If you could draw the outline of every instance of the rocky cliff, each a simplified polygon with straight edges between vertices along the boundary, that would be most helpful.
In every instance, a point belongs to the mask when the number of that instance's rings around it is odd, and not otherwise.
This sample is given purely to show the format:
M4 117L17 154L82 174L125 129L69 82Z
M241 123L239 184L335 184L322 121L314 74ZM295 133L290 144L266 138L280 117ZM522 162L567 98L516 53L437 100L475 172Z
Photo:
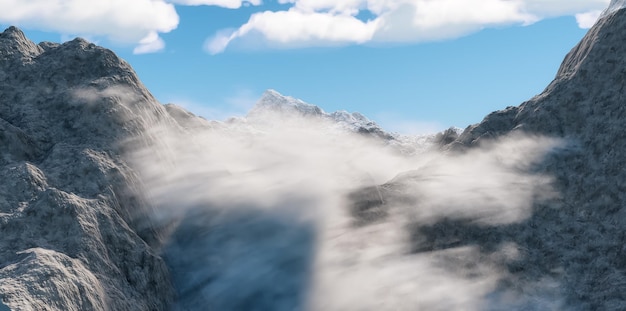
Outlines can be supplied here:
M34 44L17 28L11 27L0 34L0 175L3 181L0 188L0 300L12 310L165 310L173 297L166 265L150 246L158 242L159 236L145 221L149 209L141 194L141 184L122 156L139 142L136 138L146 127L159 122L172 122L164 109L140 83L130 66L110 51L78 39L63 44L47 43Z

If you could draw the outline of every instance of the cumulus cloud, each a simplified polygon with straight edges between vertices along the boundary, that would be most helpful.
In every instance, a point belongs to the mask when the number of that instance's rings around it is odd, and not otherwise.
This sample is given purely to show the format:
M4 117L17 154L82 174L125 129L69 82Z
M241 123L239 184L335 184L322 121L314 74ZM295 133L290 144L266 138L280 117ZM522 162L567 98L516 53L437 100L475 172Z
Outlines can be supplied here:
M56 32L103 36L115 41L130 43L138 42L150 36L154 43L154 34L169 32L177 27L179 18L173 5L163 1L145 0L126 1L122 0L98 1L67 0L61 1L34 0L30 1L7 0L0 0L0 22L19 25Z
M372 21L364 22L351 15L342 14L338 15L315 12L306 12L295 9L275 12L269 11L253 14L248 22L235 31L231 32L220 32L206 42L205 49L212 54L221 53L235 39L249 36L260 35L267 40L283 46L293 47L319 44L346 43L363 43L371 40L377 27L378 21Z
M260 37L271 45L277 47L321 46L343 44L357 44L383 42L415 42L455 38L488 27L508 25L528 25L546 18L569 15L576 15L581 27L590 25L596 13L608 5L609 0L577 0L573 1L553 0L548 1L530 0L509 1L505 0L442 0L438 1L424 0L323 0L319 1L307 0L279 0L284 4L291 4L290 8L280 11L267 11L253 14L246 23L234 31L218 33L206 43L206 50L213 54L222 52L234 41L256 40ZM359 17L361 13L368 13L373 17L365 20Z
M139 41L139 44L133 51L134 54L142 54L151 53L163 50L165 46L165 42L159 37L158 33L154 32L150 32L146 37Z
M489 27L508 25L526 25L550 17L567 15L575 16L581 28L589 28L610 0L514 0L318 0L277 0L288 7L282 10L258 12L251 15L246 23L235 29L218 31L205 44L205 49L212 54L222 53L228 46L236 42L246 46L264 46L288 48L394 42L415 42L455 38ZM128 1L120 0L98 1L66 0L53 1L41 0L24 1L16 0L0 0L0 23L10 24L66 34L74 34L91 38L103 37L116 42L138 44L134 51L138 54L160 51L166 46L159 34L170 32L178 27L179 18L174 5L185 5L192 6L205 5L236 9L246 6L259 6L263 4L263 0L140 0ZM361 16L371 16L367 20Z
M589 12L577 14L575 16L577 22L580 28L585 29L591 28L595 23L598 19L602 13L603 12L599 10L595 10Z
M179 19L174 4L183 5L209 5L235 9L246 5L260 5L262 0L135 0L131 1L119 0L96 0L92 1L76 0L61 0L57 1L39 0L22 1L18 0L0 0L0 23L9 24L65 34L74 34L91 38L103 37L115 42L127 44L138 44L134 50L136 54L150 53L162 50L166 44L158 34L170 32L178 27Z

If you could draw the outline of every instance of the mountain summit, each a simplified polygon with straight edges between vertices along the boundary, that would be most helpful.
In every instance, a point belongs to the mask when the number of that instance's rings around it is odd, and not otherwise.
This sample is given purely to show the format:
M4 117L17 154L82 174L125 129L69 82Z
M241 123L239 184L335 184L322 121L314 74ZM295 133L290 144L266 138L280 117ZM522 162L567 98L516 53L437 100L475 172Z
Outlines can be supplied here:
M313 116L320 117L326 113L320 108L314 105L308 104L301 100L286 96L284 96L276 91L271 89L264 92L264 93L248 114L248 117L255 117L255 115L268 113L285 114L295 114L299 116Z
M378 124L357 112L350 113L346 111L339 111L328 113L319 107L289 96L285 96L274 90L267 90L258 101L256 105L251 109L247 116L248 120L265 122L262 120L275 119L284 120L302 118L316 119L323 120L352 132L379 138L390 141L398 139L397 135L384 131Z

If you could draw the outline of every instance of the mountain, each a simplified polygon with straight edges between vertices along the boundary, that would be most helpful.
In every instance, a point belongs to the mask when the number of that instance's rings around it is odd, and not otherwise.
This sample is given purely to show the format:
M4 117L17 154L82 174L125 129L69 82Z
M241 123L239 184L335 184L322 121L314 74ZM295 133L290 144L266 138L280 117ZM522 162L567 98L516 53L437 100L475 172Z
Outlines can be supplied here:
M623 0L615 0L599 21L566 57L553 81L543 92L519 106L497 111L459 133L451 128L428 141L442 150L421 151L424 142L388 132L358 113L329 112L269 89L245 118L224 122L206 121L175 105L161 105L143 86L130 66L110 51L77 38L63 44L30 42L18 28L11 27L0 34L0 175L4 181L0 186L0 310L301 310L625 310L626 259L626 218L625 97L626 71L626 11ZM397 152L396 146L408 145L421 152Z
M566 142L566 147L548 155L545 161L532 168L535 172L553 177L558 197L546 202L533 204L531 215L524 221L507 225L487 226L478 224L475 216L452 219L448 218L433 224L416 224L414 229L416 240L416 252L469 245L479 247L483 256L488 256L496 246L511 243L518 246L521 256L502 265L508 276L499 282L500 294L492 294L492 299L501 303L515 297L532 297L526 299L561 301L558 309L575 310L626 310L626 297L623 290L626 283L626 247L624 247L626 222L626 137L624 133L626 122L626 14L623 1L614 0L602 17L580 42L566 56L555 78L542 93L516 107L510 107L490 114L481 122L466 129L459 137L444 148L451 153L466 152L508 135L526 135L559 138ZM384 185L388 201L400 197L392 191L420 177L421 173L417 172ZM557 284L547 290L537 284ZM522 309L530 307L521 302L515 306Z
M351 113L344 111L338 111L331 113L327 113L317 106L306 103L301 100L280 94L274 90L267 90L256 104L247 115L248 120L262 121L270 115L274 117L285 119L297 117L313 117L332 122L341 127L351 131L369 135L387 140L391 140L395 139L394 135L386 132L374 122L357 112Z
M441 133L431 134L406 135L387 131L370 119L358 112L349 112L342 110L329 113L319 107L289 96L285 96L274 90L267 90L245 117L245 121L251 124L265 126L277 123L296 122L303 119L312 120L317 120L323 123L325 127L346 131L379 140L403 153L411 154L424 152L430 146L443 138L445 132L456 137L461 129L451 128Z
M135 147L137 134L159 122L174 123L165 110L143 86L129 65L110 51L79 39L60 44L45 42L34 45L18 28L10 27L0 34L0 160L0 233L0 300L12 310L165 310L174 297L166 265L151 245L159 244L159 235L145 220L150 208L143 198L140 181L123 156L125 151Z
M384 132L378 125L358 113L339 112L328 114L316 107L268 90L241 125L235 121L224 123L204 120L175 105L161 105L142 84L130 66L110 51L78 38L62 44L46 42L36 44L27 39L19 29L12 26L0 34L0 172L5 182L0 185L0 307L12 310L159 310L200 308L208 303L205 293L223 285L210 282L204 287L196 285L196 280L202 280L206 257L202 250L213 238L199 220L211 220L211 212L191 210L182 216L166 214L168 208L155 203L153 183L139 161L168 169L179 159L170 157L176 150L166 145L203 146L204 136L255 138L266 120L258 116L269 113L287 120L301 116L316 122L316 117L327 123L315 128L323 130L327 126L340 137L353 134L392 146L401 136ZM276 294L285 298L280 303L288 309L303 303L305 296L305 267L293 265L284 272L291 280L269 291L260 281L249 285L248 296L241 298L236 286L221 294L216 306L237 307L261 301L268 309L275 305ZM311 232L262 214L259 218L292 232L293 242L312 244ZM230 227L246 231L247 218L256 219L251 212L233 216ZM298 247L289 252L304 265L311 260L311 250L302 253ZM215 163L203 162L210 165L207 178L231 176L234 172L214 170ZM267 247L259 250L273 253L273 237L268 237ZM278 271L283 271L281 260L268 264ZM176 185L166 182L156 185L169 189L177 190ZM207 279L215 278L231 268L212 272ZM263 221L259 230L282 231L269 227ZM183 207L187 202L183 200L169 203ZM186 161L186 154L178 152L182 162ZM422 142L410 141L413 149ZM192 179L195 170L181 182ZM250 238L259 238L250 230ZM229 235L238 235L228 228Z

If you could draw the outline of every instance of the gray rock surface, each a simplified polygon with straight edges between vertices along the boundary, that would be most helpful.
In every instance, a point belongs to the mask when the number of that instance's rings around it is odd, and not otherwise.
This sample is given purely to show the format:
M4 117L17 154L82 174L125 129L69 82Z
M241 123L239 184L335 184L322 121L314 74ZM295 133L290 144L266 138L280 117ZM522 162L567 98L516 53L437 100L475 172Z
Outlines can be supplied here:
M125 152L133 148L147 127L159 122L174 123L165 110L142 85L129 65L110 51L79 39L61 44L47 43L35 44L27 39L19 29L11 27L0 34L0 174L3 180L0 186L0 299L10 310L166 310L174 297L166 264L151 247L158 244L159 236L145 219L150 210L141 195L141 185L136 175L124 159Z
M624 242L626 238L626 156L626 134L626 56L626 12L617 0L582 40L565 58L553 82L540 94L517 107L511 107L489 114L481 123L468 127L457 140L447 146L453 150L461 150L480 145L488 140L515 132L521 132L567 139L569 146L566 151L551 154L544 163L535 167L536 171L554 176L560 198L547 204L536 204L529 219L519 224L482 228L469 221L444 220L435 225L415 228L416 236L428 236L431 242L430 249L455 245L478 245L487 253L496 245L508 242L518 243L524 251L522 258L507 263L507 269L511 276L500 286L519 293L532 292L533 282L549 275L560 283L565 310L626 310L626 249Z

